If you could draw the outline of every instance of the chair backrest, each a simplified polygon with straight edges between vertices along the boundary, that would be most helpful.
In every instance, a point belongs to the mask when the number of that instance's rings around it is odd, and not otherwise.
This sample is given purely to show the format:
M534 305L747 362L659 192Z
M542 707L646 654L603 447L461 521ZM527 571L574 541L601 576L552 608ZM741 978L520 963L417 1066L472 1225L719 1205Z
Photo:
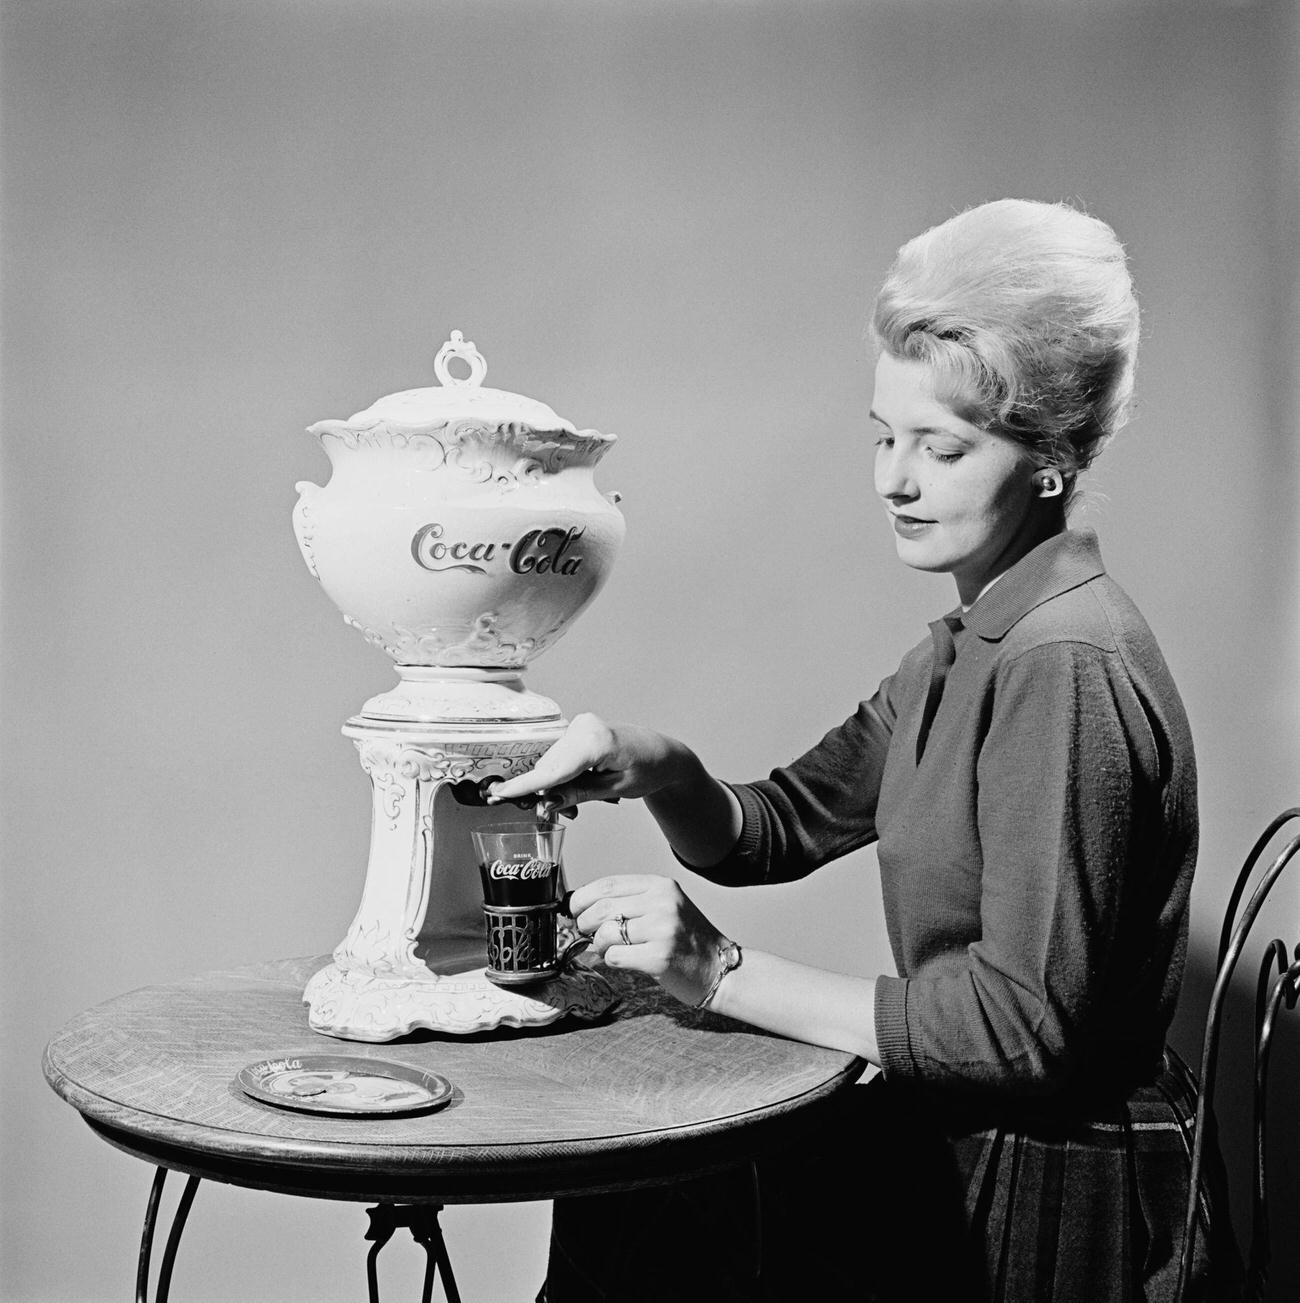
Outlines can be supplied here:
M1194 1144L1177 1297L1185 1299L1193 1256L1207 1119L1211 1117L1223 1006L1235 967L1258 915L1275 883L1300 850L1300 831L1283 842L1243 908L1242 902L1248 884L1265 853L1287 824L1300 819L1300 807L1293 807L1274 818L1258 839L1239 872L1226 909L1217 959L1216 979L1209 1004L1202 1055ZM1244 1297L1250 1303L1260 1303L1265 1297L1269 1260L1269 1236L1266 1175L1266 1136L1267 1076L1271 1040L1276 1017L1282 1004L1294 1010L1300 991L1300 939L1296 939L1290 952L1283 940L1275 938L1266 945L1258 976L1254 1031L1254 1178ZM1300 919L1294 921L1295 934L1300 937Z

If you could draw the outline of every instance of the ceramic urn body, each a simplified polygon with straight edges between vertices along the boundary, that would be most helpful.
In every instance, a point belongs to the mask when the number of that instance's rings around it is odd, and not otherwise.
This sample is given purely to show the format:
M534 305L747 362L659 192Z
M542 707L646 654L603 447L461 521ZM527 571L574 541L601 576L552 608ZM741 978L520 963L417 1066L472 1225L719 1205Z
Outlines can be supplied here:
M331 462L332 474L325 487L301 482L293 522L303 559L350 624L401 666L519 669L557 640L605 582L625 531L616 495L599 492L592 473L615 437L574 427L543 404L519 395L481 387L483 359L455 333L435 364L442 385L390 395L347 420L325 420L310 427ZM458 356L469 362L469 379L452 379L447 364Z

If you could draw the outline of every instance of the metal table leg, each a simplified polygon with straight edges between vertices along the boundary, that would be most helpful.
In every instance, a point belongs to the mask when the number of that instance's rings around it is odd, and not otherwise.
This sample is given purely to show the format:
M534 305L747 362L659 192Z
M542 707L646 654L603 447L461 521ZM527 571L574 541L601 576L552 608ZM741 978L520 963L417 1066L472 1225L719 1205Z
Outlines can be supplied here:
M176 1208L159 1270L155 1294L155 1303L167 1303L172 1272L178 1247L191 1206L200 1181L199 1177L190 1175ZM147 1205L142 1235L136 1282L136 1303L148 1303L149 1270L158 1211L168 1169L158 1166Z
M367 1258L368 1303L379 1303L377 1272L377 1255L399 1227L410 1228L413 1238L426 1250L426 1266L422 1294L422 1303L431 1303L435 1277L440 1270L447 1303L461 1303L438 1217L443 1205L406 1205L380 1204L367 1210L371 1222L364 1238L373 1242Z
M373 1244L367 1256L368 1303L379 1303L377 1255L398 1228L409 1228L414 1240L426 1250L426 1264L421 1303L431 1303L435 1279L440 1271L447 1303L461 1303L439 1219L442 1205L403 1205L381 1204L367 1210L371 1223L364 1237ZM154 1303L167 1303L176 1254L201 1178L190 1175L173 1215L155 1286ZM153 1245L163 1191L168 1173L168 1168L158 1166L146 1208L139 1255L136 1284L136 1303L149 1303L149 1279Z

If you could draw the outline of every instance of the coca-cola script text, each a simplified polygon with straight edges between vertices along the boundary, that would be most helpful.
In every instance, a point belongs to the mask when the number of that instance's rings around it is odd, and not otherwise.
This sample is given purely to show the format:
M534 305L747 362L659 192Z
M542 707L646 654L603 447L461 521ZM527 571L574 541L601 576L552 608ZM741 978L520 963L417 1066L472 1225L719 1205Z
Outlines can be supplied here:
M556 862L534 857L523 861L509 862L498 859L492 862L488 867L489 876L497 880L520 880L524 881L548 878L552 875L557 867Z
M463 570L478 574L487 574L486 566L503 554L511 571L517 574L572 576L579 572L584 558L574 550L586 530L573 527L530 530L514 541L496 542L446 539L444 526L436 521L421 527L411 539L412 558L422 567L433 572Z

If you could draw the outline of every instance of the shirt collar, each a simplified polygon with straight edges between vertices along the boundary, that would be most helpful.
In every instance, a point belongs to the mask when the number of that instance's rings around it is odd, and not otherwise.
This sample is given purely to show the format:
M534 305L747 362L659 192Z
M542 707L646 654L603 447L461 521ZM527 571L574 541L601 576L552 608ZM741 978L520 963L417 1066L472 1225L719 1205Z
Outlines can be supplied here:
M1086 529L1066 530L1045 540L1013 565L964 613L956 612L965 626L987 640L1000 639L1032 609L1053 598L1105 573L1095 531Z

